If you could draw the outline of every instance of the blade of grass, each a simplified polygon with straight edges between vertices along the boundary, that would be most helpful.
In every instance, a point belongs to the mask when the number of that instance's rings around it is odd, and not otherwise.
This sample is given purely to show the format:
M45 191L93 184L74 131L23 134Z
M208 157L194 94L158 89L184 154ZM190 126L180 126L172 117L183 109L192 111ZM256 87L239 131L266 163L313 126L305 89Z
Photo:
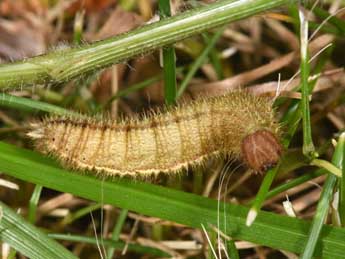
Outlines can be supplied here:
M313 13L319 17L323 21L327 19L328 19L328 22L336 27L341 34L344 35L345 33L345 21L338 18L339 17L333 16L325 10L319 7L316 7L313 9ZM344 8L343 10L340 11L344 11Z
M196 195L175 190L164 187L127 179L113 179L113 181L105 181L85 174L81 175L61 169L57 165L55 161L34 152L0 142L0 170L14 177L31 182L56 190L71 193L77 196L131 210L147 215L177 222L191 227L200 228L202 224L217 225L217 201ZM226 235L239 239L263 245L296 253L301 253L305 242L310 224L305 221L297 219L266 212L259 212L256 222L249 229L245 224L245 219L248 209L240 205L226 204ZM316 256L321 256L325 258L341 258L345 249L345 230L328 226L324 226L321 236L322 244L316 252ZM224 229L224 216L222 212L220 223L220 229Z
M36 220L36 216L37 204L38 204L42 189L43 189L43 187L39 185L36 185L33 192L29 202L29 206L28 219L30 223L34 224Z
M342 174L341 169L335 166L331 163L326 160L318 159L313 159L310 163L310 165L319 166L317 167L323 168L329 172L340 178L342 177Z
M303 139L303 145L302 149L304 155L311 158L315 156L315 150L312 139L311 132L310 114L309 101L309 86L308 82L309 74L310 69L308 59L308 22L302 9L302 7L299 8L300 28L300 57L301 61L300 68L301 72L302 94L301 106L302 112Z
M308 181L318 177L326 173L325 172L325 171L321 169L309 173L303 174L303 175L284 184L280 185L277 187L268 192L265 199L268 199L273 197L283 192L295 187Z
M217 42L223 33L225 26L221 27L223 28L218 29L216 33L213 36L208 43L206 47L199 56L193 63L187 74L181 84L178 90L177 97L180 97L183 93L188 85L190 81L194 76L198 69L200 68L207 58L210 52L214 47Z
M302 259L307 259L312 258L318 241L320 238L321 231L324 225L325 220L327 216L333 192L335 186L337 181L337 177L330 173L327 177L317 206L315 215L312 222L308 238L305 247L301 256ZM343 156L344 152L343 151L345 147L345 134L342 134L339 138L338 144L337 145L332 159L332 163L337 167L341 167L343 160Z
M74 48L62 50L58 50L44 55L8 64L2 64L0 67L0 88L4 89L38 84L55 83L60 83L91 73L95 71L133 57L173 43L216 27L237 20L286 4L292 4L295 0L243 0L239 1L229 0L224 0L212 3L157 22L146 25L125 34L91 44Z
M126 209L122 209L120 214L118 218L112 234L111 239L112 241L116 242L119 240L121 231L126 219L128 214L128 210ZM113 258L113 254L115 253L115 247L109 247L107 251L108 258Z
M69 214L65 217L61 223L61 225L66 225L70 224L74 221L78 219L87 215L88 215L94 211L102 208L102 204L100 203L95 203L97 204L92 204L88 206L82 208L74 212Z
M345 226L345 178L345 158L344 160L345 154L345 146L344 144L343 151L343 160L338 164L341 166L342 172L342 176L344 176L340 179L339 188L339 210L340 220L341 226ZM343 132L340 136L340 138L344 138L344 133Z
M235 242L231 239L227 241L226 242L229 253L229 257L232 259L240 259L238 251L235 245Z
M38 229L32 225L26 222L25 219L13 211L6 205L0 201L0 208L2 209L3 215L0 222L0 237L1 241L8 243L12 247L24 255L30 258L44 259L63 258L67 259L70 258L77 258L72 253L65 249L65 248L43 233Z
M25 111L32 112L41 111L50 113L58 115L63 115L82 116L76 112L71 111L54 105L43 102L38 101L27 98L19 97L11 95L4 93L3 92L0 96L0 106L7 107L12 109Z
M219 80L224 79L222 65L219 54L216 48L212 48L209 54L210 61L214 68L217 75L217 77ZM212 37L207 33L203 33L202 36L204 40L207 45L211 44L211 41ZM224 30L226 26L224 26L223 29Z
M165 100L166 104L170 105L175 103L176 95L176 70L175 51L173 46L167 46L162 49L163 61L164 83L164 88ZM158 4L160 15L161 20L167 17L171 16L170 0L158 0Z
M265 199L271 185L275 177L278 172L279 164L278 166L274 168L267 171L264 179L261 184L260 188L250 209L247 215L246 224L248 227L252 225L256 218Z

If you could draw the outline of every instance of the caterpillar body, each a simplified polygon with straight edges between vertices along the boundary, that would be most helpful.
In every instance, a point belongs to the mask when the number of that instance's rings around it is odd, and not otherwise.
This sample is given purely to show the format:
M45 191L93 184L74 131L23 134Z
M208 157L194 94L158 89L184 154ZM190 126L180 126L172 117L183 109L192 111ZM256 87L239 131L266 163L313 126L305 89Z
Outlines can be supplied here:
M245 91L235 91L222 96L198 99L187 104L180 104L173 108L169 108L164 112L154 112L141 118L125 120L118 122L88 118L77 119L66 117L49 117L33 124L29 136L35 139L37 148L42 152L51 154L59 159L65 166L80 170L89 170L110 176L116 175L147 176L152 174L177 172L184 168L201 164L207 158L226 155L244 159L248 166L260 172L276 164L280 157L282 150L279 140L279 124L275 121L271 101L267 98L254 96Z

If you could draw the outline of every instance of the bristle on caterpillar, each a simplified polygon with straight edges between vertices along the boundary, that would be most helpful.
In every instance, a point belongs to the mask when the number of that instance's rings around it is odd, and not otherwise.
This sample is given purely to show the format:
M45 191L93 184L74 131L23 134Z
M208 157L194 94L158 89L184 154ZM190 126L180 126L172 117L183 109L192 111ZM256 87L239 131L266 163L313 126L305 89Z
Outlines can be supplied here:
M255 96L243 91L234 91L223 96L200 99L187 104L180 104L163 112L155 112L144 117L116 122L91 118L78 119L66 117L48 117L40 122L36 122L31 125L32 130L27 135L35 140L38 149L42 152L51 154L56 157L68 167L80 170L89 170L110 176L117 175L146 176L161 173L175 173L186 167L199 165L208 158L217 156L230 155L236 158L243 158L247 165L256 171L261 172L278 163L282 150L279 140L279 125L275 120L271 102L268 98Z

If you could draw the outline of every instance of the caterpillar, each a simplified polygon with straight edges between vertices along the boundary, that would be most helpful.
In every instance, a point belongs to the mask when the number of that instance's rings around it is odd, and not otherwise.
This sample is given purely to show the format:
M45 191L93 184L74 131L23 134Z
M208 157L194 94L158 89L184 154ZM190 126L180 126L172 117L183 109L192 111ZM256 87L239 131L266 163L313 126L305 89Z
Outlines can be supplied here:
M265 97L254 96L246 91L241 90L227 93L221 96L206 98L201 98L188 103L179 104L175 107L160 111L152 112L140 118L127 119L116 122L107 119L60 117L52 116L31 124L31 131L27 134L35 140L37 149L44 153L51 154L60 160L62 164L70 168L85 171L91 171L108 176L147 176L161 173L171 173L178 172L187 167L201 165L207 158L225 156L230 155L235 158L242 158L249 167L258 172L262 172L276 164L282 153L282 148L279 142L280 128L274 117L271 101Z

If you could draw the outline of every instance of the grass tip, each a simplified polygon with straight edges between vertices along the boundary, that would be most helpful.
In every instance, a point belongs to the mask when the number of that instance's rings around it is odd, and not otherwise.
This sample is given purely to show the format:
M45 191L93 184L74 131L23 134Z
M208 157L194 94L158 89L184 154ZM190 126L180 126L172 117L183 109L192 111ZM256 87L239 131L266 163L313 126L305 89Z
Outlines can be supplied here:
M257 214L258 214L256 209L252 208L253 209L250 209L247 215L246 224L246 226L250 227L253 223L255 220L257 216Z

